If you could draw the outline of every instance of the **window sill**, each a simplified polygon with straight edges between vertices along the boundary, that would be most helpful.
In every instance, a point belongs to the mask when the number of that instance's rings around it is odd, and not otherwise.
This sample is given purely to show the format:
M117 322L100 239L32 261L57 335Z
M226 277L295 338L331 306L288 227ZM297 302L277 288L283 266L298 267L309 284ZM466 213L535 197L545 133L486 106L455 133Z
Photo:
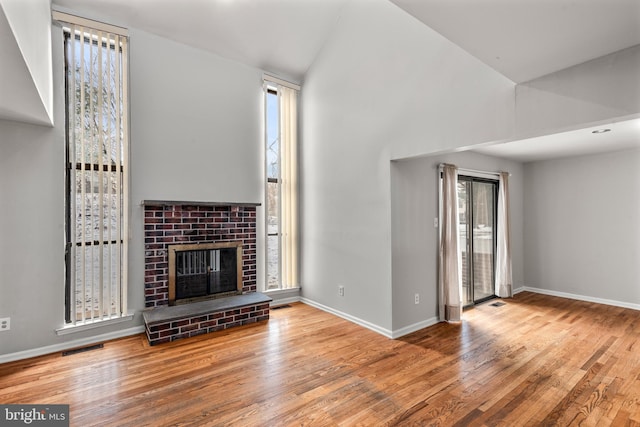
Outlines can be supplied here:
M301 289L301 287L292 287L294 288L278 289L260 291L264 294L269 295L274 295L285 294L294 292L298 293Z
M71 334L84 331L98 328L110 325L115 324L131 321L134 317L134 313L129 313L120 317L94 321L90 323L86 323L78 325L71 325L65 326L56 330L56 334L59 336Z

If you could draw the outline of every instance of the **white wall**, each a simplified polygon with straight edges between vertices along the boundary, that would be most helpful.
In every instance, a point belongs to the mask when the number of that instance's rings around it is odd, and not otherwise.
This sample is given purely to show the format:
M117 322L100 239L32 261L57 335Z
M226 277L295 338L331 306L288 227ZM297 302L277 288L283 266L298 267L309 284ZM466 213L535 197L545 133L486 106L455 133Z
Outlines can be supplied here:
M262 98L262 71L147 33L133 29L130 35L131 123L132 197L134 202L144 199L171 200L258 202L262 196Z
M2 59L0 66L0 74L3 78L0 82L0 117L8 118L12 120L21 120L31 123L49 125L53 125L53 94L51 32L51 13L50 0L0 0L0 55Z
M524 286L523 227L523 165L518 162L471 152L461 152L392 162L391 174L392 212L392 235L393 329L397 331L405 328L410 331L415 329L425 322L430 324L438 315L437 271L438 261L438 229L433 226L433 220L438 217L438 167L440 163L451 163L463 168L493 172L504 171L510 172L510 204L513 280L514 289ZM414 296L417 292L420 296L420 304L414 304Z
M529 163L525 165L525 208L524 251L526 260L525 271L526 286L592 298L606 299L626 304L640 305L640 200L640 149L610 153Z
M390 160L465 145L506 138L510 131L513 118L513 84L389 2L381 0L352 1L347 4L335 29L306 76L303 89L301 214L302 218L302 293L305 298L373 325L383 333L389 333L392 327L391 210ZM338 297L338 285L345 286L345 297Z
M262 202L263 186L262 113L262 71L138 30L131 30L131 171L132 231L130 251L130 282L135 291L130 297L138 309L144 307L143 297L144 267L143 211L139 203L143 200L161 200L239 202ZM258 265L258 284L262 285L264 262L259 256ZM261 237L263 221L259 220L257 231Z
M56 124L53 129L0 120L0 201L0 317L11 317L11 331L0 334L0 355L42 347L126 329L141 324L140 310L144 308L142 199L250 202L262 202L262 71L134 29L130 31L131 203L129 271L129 306L136 314L133 321L60 337L54 331L64 323L64 113L62 47L61 28L53 27L53 44Z
M65 162L64 139L64 102L62 74L62 44L54 44L55 95L54 100L55 121L57 126L53 128L15 122L0 120L0 317L11 317L11 330L0 334L0 354L37 347L54 342L56 338L54 329L62 325L64 318L64 166ZM62 31L54 27L53 37L62 41Z

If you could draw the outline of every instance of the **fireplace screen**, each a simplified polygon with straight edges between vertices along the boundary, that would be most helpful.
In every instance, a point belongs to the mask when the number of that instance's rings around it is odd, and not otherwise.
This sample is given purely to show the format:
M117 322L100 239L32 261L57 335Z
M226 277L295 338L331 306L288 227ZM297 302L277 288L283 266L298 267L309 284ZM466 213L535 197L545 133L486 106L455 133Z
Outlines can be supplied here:
M169 305L238 293L242 288L241 274L243 269L239 268L241 260L241 243L221 243L223 244L183 245L169 245Z

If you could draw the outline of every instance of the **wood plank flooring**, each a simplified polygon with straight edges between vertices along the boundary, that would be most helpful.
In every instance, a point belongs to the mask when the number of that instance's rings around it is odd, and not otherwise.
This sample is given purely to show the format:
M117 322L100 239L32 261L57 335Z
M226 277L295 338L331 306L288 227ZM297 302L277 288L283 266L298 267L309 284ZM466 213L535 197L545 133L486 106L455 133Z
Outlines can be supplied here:
M272 311L270 321L151 347L142 335L106 342L104 348L63 357L56 354L0 365L0 403L70 404L72 426L244 426L333 425L352 426L405 425L482 426L640 426L640 311L522 292L499 308L486 303L465 312L463 324L438 324L394 341L337 317L303 304Z

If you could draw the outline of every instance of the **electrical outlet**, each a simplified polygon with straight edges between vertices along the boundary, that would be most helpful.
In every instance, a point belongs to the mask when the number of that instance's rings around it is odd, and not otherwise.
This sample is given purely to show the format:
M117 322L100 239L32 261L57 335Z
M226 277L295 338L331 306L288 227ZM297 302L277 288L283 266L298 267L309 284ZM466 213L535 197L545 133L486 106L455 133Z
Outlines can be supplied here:
M415 304L419 304L420 300L419 298L419 294L417 292L415 295Z
M10 318L0 318L0 331L6 331L10 330Z
M340 285L338 287L338 292L339 296L344 296L344 286Z

